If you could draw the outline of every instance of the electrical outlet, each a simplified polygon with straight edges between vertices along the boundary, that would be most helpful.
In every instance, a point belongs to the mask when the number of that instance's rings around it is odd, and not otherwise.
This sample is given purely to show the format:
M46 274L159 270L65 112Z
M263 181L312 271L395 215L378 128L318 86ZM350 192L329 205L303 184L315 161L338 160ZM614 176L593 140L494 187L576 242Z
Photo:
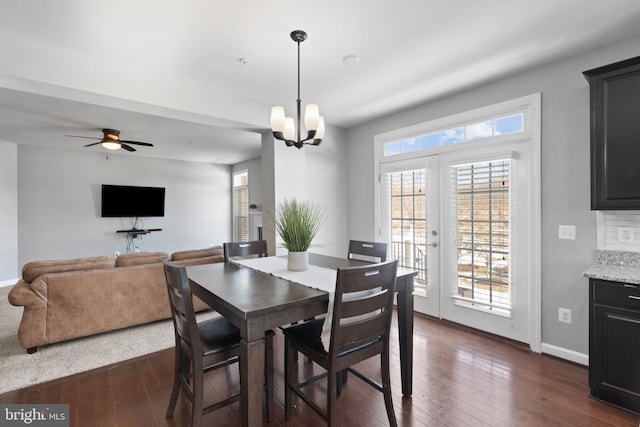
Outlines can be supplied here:
M571 310L569 309L563 308L559 308L559 322L571 324L572 323L571 316Z
M619 227L617 228L618 236L618 242L621 243L629 243L634 242L634 227Z

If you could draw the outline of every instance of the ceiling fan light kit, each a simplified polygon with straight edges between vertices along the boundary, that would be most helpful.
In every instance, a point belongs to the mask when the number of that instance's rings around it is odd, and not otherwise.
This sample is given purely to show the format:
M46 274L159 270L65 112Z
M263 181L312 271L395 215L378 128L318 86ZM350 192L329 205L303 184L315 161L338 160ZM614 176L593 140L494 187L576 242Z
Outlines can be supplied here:
M101 142L102 147L106 149L113 150L117 150L121 148L121 144L119 141L119 137L120 133L118 130L110 129L102 129L104 136Z
M102 129L103 134L103 138L99 138L71 135L65 135L71 137L93 139L97 139L100 141L82 146L84 147L89 147L101 144L103 148L110 150L117 150L121 148L131 152L137 151L137 150L129 145L135 145L153 147L153 144L145 142L125 140L120 140L120 131L115 129Z
M279 140L283 140L287 146L294 146L300 149L304 145L320 145L325 131L324 119L319 113L319 107L315 104L310 104L305 107L304 123L307 131L307 136L303 140L301 137L301 110L300 87L300 43L306 40L307 36L306 32L299 30L294 30L290 35L293 41L297 43L298 47L298 97L296 101L297 107L297 112L296 121L290 117L286 117L284 107L280 106L276 106L272 107L271 116L271 126L274 137Z

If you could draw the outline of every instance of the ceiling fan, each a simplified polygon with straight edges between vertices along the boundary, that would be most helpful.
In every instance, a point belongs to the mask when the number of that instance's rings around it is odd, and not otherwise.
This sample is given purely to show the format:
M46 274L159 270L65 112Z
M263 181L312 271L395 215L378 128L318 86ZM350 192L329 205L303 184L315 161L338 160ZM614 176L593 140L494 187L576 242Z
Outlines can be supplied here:
M88 147L100 144L105 148L111 150L116 150L122 148L131 152L135 151L137 150L130 145L135 145L153 147L153 144L145 142L126 140L120 140L120 131L113 129L102 129L103 137L99 138L73 135L64 135L70 137L93 139L100 140L97 142L85 145L82 147Z

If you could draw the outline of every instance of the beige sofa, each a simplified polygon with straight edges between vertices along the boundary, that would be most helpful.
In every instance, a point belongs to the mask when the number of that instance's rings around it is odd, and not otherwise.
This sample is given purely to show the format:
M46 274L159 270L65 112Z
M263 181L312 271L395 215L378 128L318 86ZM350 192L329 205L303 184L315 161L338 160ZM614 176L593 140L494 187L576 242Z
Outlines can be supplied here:
M37 351L37 347L44 345L169 318L170 312L162 262L165 257L183 265L193 265L225 261L221 246L206 249L176 252L171 255L162 252L126 254L113 258L107 256L64 260L28 262L22 269L22 277L9 293L8 298L11 305L24 307L22 319L18 331L19 342L30 353ZM209 308L196 297L194 301L197 311Z

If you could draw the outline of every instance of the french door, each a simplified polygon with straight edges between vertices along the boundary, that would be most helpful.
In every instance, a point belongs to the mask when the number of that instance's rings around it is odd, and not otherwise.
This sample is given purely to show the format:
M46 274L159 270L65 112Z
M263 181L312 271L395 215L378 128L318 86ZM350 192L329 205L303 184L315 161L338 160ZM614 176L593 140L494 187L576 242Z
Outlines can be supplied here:
M415 283L415 309L420 312L440 318L440 276L439 185L438 155L412 160L381 164L380 175L382 197L381 222L382 240L389 243L389 259L398 259L400 267L412 268L418 271Z
M380 164L380 222L381 240L389 243L389 259L399 259L399 266L416 269L418 273L415 283L415 311L463 324L522 342L530 343L530 306L532 251L530 196L530 157L527 143L518 142L495 147L434 155Z
M443 236L441 243L443 261L441 318L530 344L530 306L532 245L531 230L532 219L529 198L530 163L527 144L520 142L499 147L500 151L493 149L482 149L441 156L441 179L447 183L442 188Z
M381 239L390 245L389 257L399 259L399 265L417 269L415 305L417 311L530 344L533 351L540 351L540 275L540 94L534 94L377 135L376 136L376 171L379 175L376 217Z

